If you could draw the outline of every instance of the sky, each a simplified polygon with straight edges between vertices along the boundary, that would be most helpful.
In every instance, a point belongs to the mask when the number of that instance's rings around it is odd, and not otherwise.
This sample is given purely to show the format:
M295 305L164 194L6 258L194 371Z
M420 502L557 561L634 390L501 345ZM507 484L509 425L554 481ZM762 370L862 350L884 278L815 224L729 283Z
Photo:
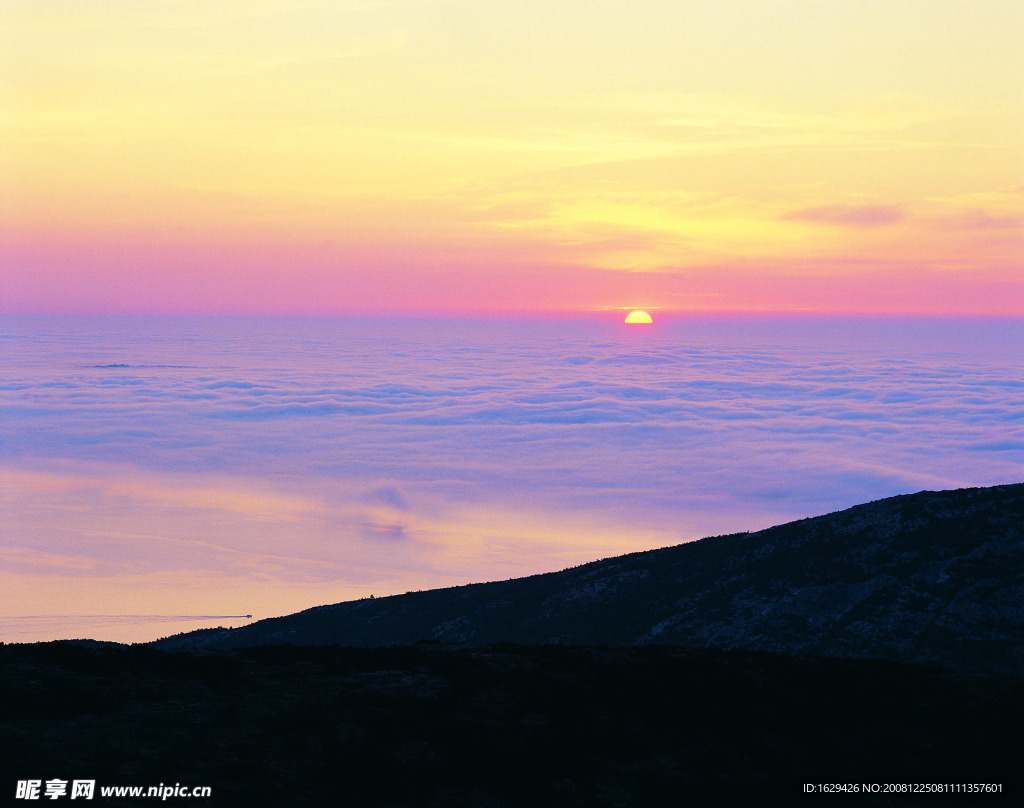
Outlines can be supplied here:
M1024 6L1017 0L775 0L590 2L584 5L528 0L383 0L304 2L173 0L1 0L0 5L0 244L0 311L12 313L282 313L405 312L580 314L632 305L685 312L792 312L987 315L1024 315Z

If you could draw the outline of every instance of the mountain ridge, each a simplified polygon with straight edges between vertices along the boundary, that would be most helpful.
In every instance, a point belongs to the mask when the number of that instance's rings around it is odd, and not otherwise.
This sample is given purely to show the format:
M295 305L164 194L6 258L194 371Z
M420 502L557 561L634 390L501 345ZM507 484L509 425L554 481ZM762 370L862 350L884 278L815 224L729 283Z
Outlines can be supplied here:
M421 642L628 645L662 644L760 650L791 654L883 659L940 666L968 673L1024 675L1024 649L1019 641L1024 625L1024 483L895 496L753 532L726 535L594 561L565 570L526 577L326 605L232 629L208 629L158 640L152 645L162 648L237 648L268 644L381 646Z

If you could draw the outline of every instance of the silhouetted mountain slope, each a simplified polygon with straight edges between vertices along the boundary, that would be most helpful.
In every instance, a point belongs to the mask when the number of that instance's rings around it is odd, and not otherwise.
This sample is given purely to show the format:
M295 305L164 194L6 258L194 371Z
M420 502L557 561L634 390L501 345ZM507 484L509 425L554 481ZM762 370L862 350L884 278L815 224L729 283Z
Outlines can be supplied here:
M431 640L462 643L667 644L755 649L786 653L888 659L941 665L959 671L1024 674L1024 484L899 496L756 532L711 538L671 547L602 560L564 571L518 579L321 606L294 615L263 620L241 628L175 636L154 643L163 648L234 648L277 643L377 646Z
M0 770L13 805L17 779L96 780L96 805L138 806L147 800L100 798L102 786L176 784L211 787L210 798L170 799L167 805L434 808L591 808L683 806L836 806L836 795L797 798L801 784L990 784L994 793L915 795L883 792L855 800L856 806L1007 805L1020 800L1020 727L1024 719L1024 679L959 674L890 662L790 657L759 652L649 647L487 646L426 645L373 648L274 646L229 651L162 652L147 646L113 647L52 644L0 646Z

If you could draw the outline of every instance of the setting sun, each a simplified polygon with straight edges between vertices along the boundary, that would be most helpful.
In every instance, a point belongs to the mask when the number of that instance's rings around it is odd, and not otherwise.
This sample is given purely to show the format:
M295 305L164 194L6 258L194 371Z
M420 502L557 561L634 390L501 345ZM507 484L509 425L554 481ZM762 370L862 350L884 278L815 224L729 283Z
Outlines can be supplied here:
M646 311L631 311L625 319L625 324L652 324L653 321L651 317Z

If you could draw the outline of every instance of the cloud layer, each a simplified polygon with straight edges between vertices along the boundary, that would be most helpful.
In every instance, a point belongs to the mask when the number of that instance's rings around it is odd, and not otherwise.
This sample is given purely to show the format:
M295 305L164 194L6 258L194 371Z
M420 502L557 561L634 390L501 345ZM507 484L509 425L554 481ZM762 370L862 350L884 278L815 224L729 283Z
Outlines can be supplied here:
M12 319L4 322L4 374L0 389L0 442L4 456L0 515L6 584L19 594L21 614L278 613L345 598L525 574L716 533L755 528L913 490L1011 482L1024 477L1024 383L1019 374L1020 321L680 321L635 334L612 324L386 320L78 320ZM57 601L33 583L42 580L64 592Z

